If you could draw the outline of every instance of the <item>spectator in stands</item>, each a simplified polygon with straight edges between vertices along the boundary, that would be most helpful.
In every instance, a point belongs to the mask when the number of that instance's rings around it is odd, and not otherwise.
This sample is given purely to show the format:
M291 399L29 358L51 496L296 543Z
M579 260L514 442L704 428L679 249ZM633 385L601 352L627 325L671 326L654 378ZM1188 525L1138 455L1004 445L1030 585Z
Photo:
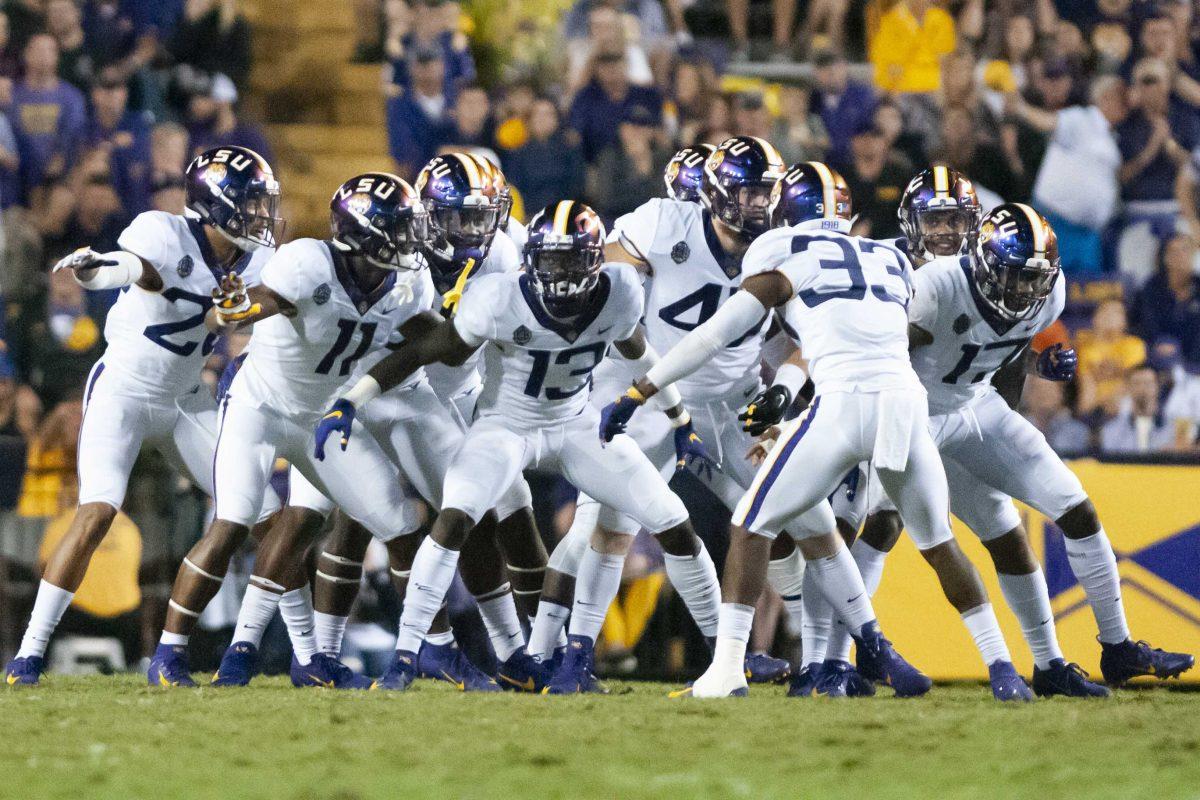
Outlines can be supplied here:
M12 118L17 136L21 170L23 195L49 178L64 175L74 162L84 134L87 118L84 98L78 89L57 77L58 51L54 38L46 34L34 34L24 50L25 74L13 89Z
M881 91L903 95L935 93L941 89L940 60L955 49L955 22L948 12L934 4L933 0L899 0L881 17L879 28L871 42L869 57L874 67L875 84Z
M886 136L871 123L854 135L851 144L851 158L849 162L838 166L850 189L857 218L853 230L853 234L878 239L899 237L900 233L896 210L901 196L914 171L911 165L891 151Z
M425 47L414 52L412 63L412 90L387 100L387 125L390 155L396 161L400 175L414 176L421 166L434 156L452 124L450 113L452 98L445 93L443 57L439 49Z
M57 75L86 93L89 89L96 72L97 66L90 50L82 23L82 10L74 0L50 0L46 4L46 32L53 36L58 45L60 55Z
M756 136L760 138L769 139L771 132L771 116L766 108L762 94L757 92L743 92L735 95L733 103L733 127L742 135Z
M176 122L160 122L152 129L150 139L150 156L152 181L156 183L175 177L182 177L186 165L190 157L189 139L186 128Z
M1104 424L1100 432L1100 446L1103 453L1126 455L1162 452L1172 448L1175 437L1174 426L1167 420L1160 407L1158 375L1149 364L1141 363L1129 370L1125 380L1128 401L1113 419Z
M459 88L453 104L448 129L444 135L444 145L460 148L493 148L495 139L495 126L491 111L491 101L485 89L477 83Z
M7 209L19 201L21 196L19 146L16 135L7 113L0 111L0 210ZM0 77L0 81L6 80Z
M1021 409L1026 418L1042 433L1055 451L1063 456L1077 456L1087 453L1091 447L1091 431L1086 425L1073 417L1066 403L1066 388L1064 384L1031 376L1026 379L1021 399Z
M101 75L91 90L92 114L85 137L85 143L90 147L103 147L108 151L115 190L130 217L150 208L151 166L151 145L150 128L146 115L127 110L128 90L125 82L106 73Z
M1160 398L1165 415L1174 427L1175 434L1174 449L1183 452L1191 451L1200 452L1200 374L1188 371L1183 364L1179 342L1171 337L1161 337L1152 344L1148 361L1158 374L1160 383Z
M788 165L802 161L823 160L829 144L829 138L821 117L810 109L811 92L806 86L784 85L780 92L780 113L768 138L778 149Z
M774 48L772 59L778 61L790 61L792 32L796 11L796 0L772 0L771 7L773 26L773 42ZM727 0L726 4L734 49L730 59L735 62L748 60L750 56L749 22L750 0Z
M50 408L78 394L92 366L103 350L101 322L90 314L84 292L67 270L50 274L45 307L38 319L25 326L13 343L19 359L19 367L46 408Z
M842 162L848 159L850 140L854 132L861 129L873 116L876 104L876 94L870 86L850 79L847 62L840 53L830 50L820 50L813 56L815 86L810 105L822 118L830 140L829 161Z
M595 57L604 52L624 52L628 81L634 85L647 86L654 82L653 60L661 60L668 53L667 27L658 2L638 2L634 0L626 4L609 0L579 0L568 14L564 24L564 35L567 40L568 73L567 94L572 95L591 80ZM640 15L621 9L622 4L626 9L652 5L658 9L654 19L647 19L650 30L642 26Z
M1055 112L1032 106L1014 91L1006 96L1008 110L1028 125L1051 136L1034 183L1032 202L1045 215L1057 234L1064 268L1069 274L1094 273L1103 269L1102 234L1116 213L1119 193L1118 172L1121 166L1121 155L1112 132L1126 117L1125 86L1118 76L1102 76L1092 83L1088 106L1072 106Z
M20 51L11 34L8 14L0 9L0 78L5 79L10 82L18 77L21 69L21 60Z
M507 154L504 160L504 168L507 179L523 194L525 207L532 213L548 204L564 197L582 197L584 190L584 167L579 148L569 142L561 126L558 107L550 98L540 97L533 103L529 117L529 137L525 145Z
M496 145L503 150L514 150L523 146L528 140L529 132L528 128L530 113L537 96L532 83L521 81L505 86L493 117L498 121L495 136Z
M626 108L618 127L618 142L603 149L597 159L593 185L589 194L597 211L609 226L618 217L635 209L650 199L662 194L662 170L672 153L662 145L661 119L645 106L631 105Z
M4 5L4 9L9 21L12 40L17 50L22 51L33 35L45 31L45 17L44 0L8 0Z
M1171 95L1169 66L1159 59L1143 59L1137 62L1133 72L1134 85L1130 92L1131 114L1117 127L1117 139L1123 162L1118 174L1125 211L1124 227L1119 245L1118 266L1122 273L1139 284L1153 273L1154 262L1144 254L1157 250L1157 240L1172 235L1179 209L1174 190L1178 171L1185 165L1190 151L1200 145L1200 125L1192 111Z
M96 0L86 4L84 10L83 27L87 35L87 45L95 76L106 75L114 79L128 80L139 70L147 66L160 55L164 33L157 25L140 21L141 14L136 7L138 0ZM168 8L174 0L153 0Z
M969 176L982 193L991 193L1004 201L1022 201L1028 193L1017 168L1021 166L1019 156L1015 150L1015 142L1002 140L1001 144L981 140L981 132L976 128L971 111L960 106L953 106L944 110L941 131L941 150L937 159ZM995 203L984 202L985 207Z
M417 54L429 50L440 50L443 67L443 94L452 98L460 85L476 80L476 68L467 37L458 28L454 4L436 0L419 0L411 5L403 0L390 0L386 5L387 25L385 48L389 61L385 69L385 82L390 82L389 96L399 95L410 90L413 84L412 74Z
M1145 341L1155 341L1164 336L1169 336L1178 342L1183 360L1194 368L1200 368L1200 276L1196 272L1197 245L1191 235L1177 234L1168 240L1161 249L1158 271L1144 285L1137 299L1136 311L1137 331Z
M1127 315L1123 301L1114 298L1100 302L1093 313L1091 330L1081 330L1076 336L1079 365L1077 380L1079 389L1078 411L1083 415L1099 413L1108 418L1117 412L1127 373L1132 368L1146 360L1145 343L1139 338L1128 333Z
M595 77L573 98L568 117L568 125L578 134L584 159L590 164L596 160L603 149L617 143L619 124L630 108L635 106L648 110L656 122L661 119L663 102L660 93L655 88L632 85L628 78L625 55L619 51L606 51L595 56Z
M247 20L239 13L237 0L186 0L182 17L166 44L166 48L177 64L185 64L208 74L220 73L229 77L235 85L244 90L248 84L251 65L251 30Z
M671 84L673 95L670 99L674 118L670 125L670 130L677 141L684 143L698 142L701 130L705 128L712 104L719 96L718 78L710 62L694 58L687 61L679 61L675 66Z
M905 127L901 109L895 101L885 98L877 104L872 120L873 125L882 133L891 149L907 158L914 166L928 163L925 142L921 136Z
M216 146L231 145L247 147L261 155L270 163L274 163L272 150L261 127L252 122L241 120L236 112L238 93L233 81L221 73L214 75L209 90L193 95L189 102L189 133L193 155Z

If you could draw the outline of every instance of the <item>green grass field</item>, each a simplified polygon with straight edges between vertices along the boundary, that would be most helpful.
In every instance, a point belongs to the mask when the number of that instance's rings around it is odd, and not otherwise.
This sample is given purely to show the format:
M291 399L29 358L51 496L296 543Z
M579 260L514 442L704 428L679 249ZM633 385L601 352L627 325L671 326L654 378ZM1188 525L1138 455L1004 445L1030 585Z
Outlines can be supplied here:
M403 695L292 689L283 679L260 679L247 690L157 690L133 676L73 678L51 676L39 689L0 689L0 798L267 798L288 800L370 798L888 798L1200 798L1200 693L1162 688L1123 691L1110 701L1043 701L1025 707L1001 706L980 686L939 686L923 700L787 700L781 687L759 688L750 699L722 701L668 700L662 684L614 684L611 697L468 696L425 681Z

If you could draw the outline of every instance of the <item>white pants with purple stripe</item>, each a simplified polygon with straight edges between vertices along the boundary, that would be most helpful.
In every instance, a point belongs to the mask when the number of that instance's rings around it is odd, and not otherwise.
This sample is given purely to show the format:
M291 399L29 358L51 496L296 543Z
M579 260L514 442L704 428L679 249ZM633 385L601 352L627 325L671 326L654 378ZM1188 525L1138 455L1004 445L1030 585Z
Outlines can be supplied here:
M892 421L884 418L891 407L912 409L911 389L898 389L879 392L833 392L817 396L806 413L787 425L733 514L733 523L773 539L798 515L823 504L828 511L829 531L834 529L833 515L826 500L854 465L873 457L880 425L889 426ZM903 469L878 469L880 482L896 502L915 543L922 551L950 540L947 481L938 450L930 434L926 413L915 413L905 420L908 457Z

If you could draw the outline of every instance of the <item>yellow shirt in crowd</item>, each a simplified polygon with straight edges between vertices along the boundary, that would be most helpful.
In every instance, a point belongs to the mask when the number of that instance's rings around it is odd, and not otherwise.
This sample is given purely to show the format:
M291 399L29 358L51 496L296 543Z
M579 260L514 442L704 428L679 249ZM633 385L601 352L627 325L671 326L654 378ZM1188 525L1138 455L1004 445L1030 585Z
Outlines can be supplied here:
M871 41L869 57L875 68L875 82L880 89L887 92L912 93L937 92L941 88L940 59L955 49L955 24L951 15L942 8L934 6L928 9L921 20L917 20L907 3L901 0L880 18L879 28Z
M138 578L141 557L142 543L139 530L134 522L124 513L118 513L108 533L98 547L88 566L82 583L76 592L72 605L93 616L109 618L134 611L140 606L141 600ZM69 528L75 511L71 509L56 516L47 525L39 552L40 562L45 563Z
M1097 340L1091 331L1079 331L1077 336L1078 370L1080 377L1091 380L1095 388L1095 403L1105 407L1123 394L1126 372L1146 360L1146 349L1144 341L1134 335L1124 335L1112 341Z

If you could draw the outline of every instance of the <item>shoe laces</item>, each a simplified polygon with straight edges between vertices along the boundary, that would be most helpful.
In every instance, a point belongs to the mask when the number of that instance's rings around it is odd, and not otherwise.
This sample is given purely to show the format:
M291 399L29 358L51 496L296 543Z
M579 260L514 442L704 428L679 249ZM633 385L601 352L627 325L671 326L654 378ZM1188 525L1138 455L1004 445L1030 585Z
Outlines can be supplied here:
M1065 669L1070 673L1084 680L1090 680L1090 674L1081 667L1078 663L1073 662L1069 662L1065 665Z

